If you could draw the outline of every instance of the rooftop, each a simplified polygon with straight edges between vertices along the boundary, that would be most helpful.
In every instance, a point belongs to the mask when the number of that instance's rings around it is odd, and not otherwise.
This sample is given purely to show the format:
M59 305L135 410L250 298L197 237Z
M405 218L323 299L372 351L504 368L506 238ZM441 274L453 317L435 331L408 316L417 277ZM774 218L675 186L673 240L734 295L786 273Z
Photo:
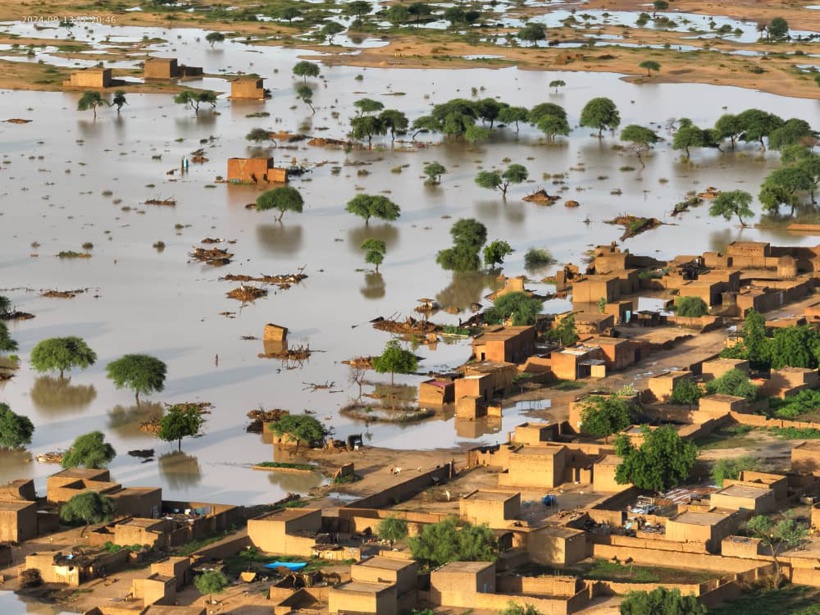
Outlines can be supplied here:
M341 591L368 594L377 594L396 586L389 584L366 583L362 582L353 581L334 587L334 590Z
M50 476L52 477L71 478L92 480L97 479L102 476L109 476L109 471L105 469L70 468L56 473Z
M798 449L815 452L820 452L820 441L816 440L808 440L795 446L794 449Z
M457 562L452 562L445 565L433 573L440 573L461 574L466 573L475 574L495 566L495 562L466 562L461 561Z
M321 509L313 508L283 508L263 516L258 520L275 521L287 521L301 518L307 515L322 511Z
M470 494L466 495L463 499L490 501L505 501L515 496L513 494L500 492L478 490Z
M15 500L13 501L0 501L0 512L17 512L25 509L29 507L36 506L35 502L24 500Z
M382 569L399 571L416 564L413 560L397 559L386 557L375 556L367 560L362 561L356 565L361 566Z
M542 445L522 448L514 453L517 455L544 456L552 456L556 454L561 450L565 449L564 445L558 446L549 446L547 442Z
M498 370L512 368L516 368L516 365L512 363L487 361L483 361L465 365L465 370L483 373L491 373Z
M740 498L749 499L749 498L754 499L764 496L771 491L768 487L763 486L757 487L735 484L718 491L715 495L723 495Z
M506 327L500 327L483 333L475 337L473 341L474 344L482 344L491 341L504 341L516 337L524 332L533 331L535 327L529 326L510 326Z
M708 512L687 511L668 521L673 522L692 525L705 526L710 526L715 525L732 515L736 511L723 511L716 510Z
M745 398L737 396L728 395L722 394L712 394L708 395L704 395L701 399L709 400L726 403L731 403L739 401L743 401Z

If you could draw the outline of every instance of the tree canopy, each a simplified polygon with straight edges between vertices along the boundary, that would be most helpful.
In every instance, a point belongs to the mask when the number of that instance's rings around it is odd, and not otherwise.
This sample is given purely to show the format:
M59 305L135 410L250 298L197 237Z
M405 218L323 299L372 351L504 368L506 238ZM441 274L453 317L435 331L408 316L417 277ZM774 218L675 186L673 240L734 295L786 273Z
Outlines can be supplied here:
M403 112L393 109L385 109L379 114L378 118L385 130L390 132L391 140L391 144L395 139L396 133L398 132L402 133L407 130L409 124L409 120Z
M637 448L629 437L622 435L615 439L616 453L623 459L616 469L616 482L620 484L633 483L637 488L661 492L673 488L688 478L695 463L697 455L697 446L692 442L681 439L674 427L667 425L652 429L643 425L642 430L643 440Z
M729 221L733 216L737 216L741 226L746 226L743 217L749 218L755 214L750 207L752 200L752 196L747 192L740 190L722 192L713 200L709 210L709 215L713 217L722 216L725 220Z
M74 496L60 508L60 519L67 523L85 522L85 526L80 536L84 535L90 524L112 521L115 511L115 505L112 499L95 491L89 490Z
M686 405L691 409L704 394L699 385L690 378L683 378L674 384L672 392L669 399L669 403L677 405Z
M418 367L417 360L414 354L410 351L403 349L397 340L391 340L387 342L381 355L372 359L373 369L378 373L391 373L391 385L394 385L394 377L395 373L405 374L414 373Z
M758 387L752 384L747 374L740 370L736 369L731 369L718 378L710 381L706 384L706 391L710 394L718 394L742 397L751 400L756 398L758 391Z
M546 29L544 25L536 22L529 22L518 33L518 38L523 41L531 42L535 47L539 41L547 40Z
M679 589L668 589L664 587L658 587L651 591L630 591L620 606L620 615L647 615L651 614L688 615L706 615L707 611L706 607L700 603L694 595L682 595Z
M479 254L487 239L487 229L483 224L474 219L468 218L458 220L451 228L450 233L453 239L453 247L439 251L436 260L439 265L446 270L452 270L457 272L476 271L480 268L481 263Z
M647 60L640 63L638 67L645 69L647 72L647 77L651 76L651 71L659 72L661 66L657 61Z
M62 464L63 468L83 467L91 469L98 469L106 467L116 456L116 452L112 446L106 442L103 433L99 431L94 431L77 437L68 451L63 455Z
M201 104L209 104L213 109L216 105L217 101L217 97L215 93L210 91L200 91L186 90L174 96L174 103L181 104L188 106L195 111L197 115Z
M221 571L215 570L211 570L202 573L194 578L194 584L197 590L203 595L211 595L217 593L221 593L227 587L229 582L227 578Z
M565 81L561 80L552 80L549 84L549 88L552 88L556 94L558 93L558 89L562 87L565 87L566 85Z
M483 257L485 265L490 268L503 264L505 257L515 252L508 242L503 240L494 240L483 248Z
M8 404L4 403L0 403L0 447L12 449L20 448L31 443L31 440L35 429L33 423L28 417L14 413Z
M413 558L427 568L435 568L454 561L493 561L497 558L498 544L492 531L487 525L473 525L466 523L460 526L456 518L449 518L437 523L425 525L419 535L409 538L408 542Z
M401 212L400 207L388 198L382 195L371 195L362 193L357 195L346 204L346 211L363 218L367 226L371 217L390 222L394 221L400 217Z
M686 296L678 298L677 305L677 313L679 316L686 317L695 318L703 316L708 313L708 306L704 300L699 297L691 296Z
M485 323L499 323L511 317L513 326L523 326L535 324L536 319L542 308L542 301L524 292L511 292L497 298L492 307L485 310L482 316Z
M376 533L380 539L389 541L391 544L405 539L408 535L408 524L406 520L394 515L390 515L380 521L376 529Z
M117 114L119 115L122 107L127 104L127 100L126 93L122 90L116 90L109 105L110 106L116 106Z
M308 77L315 78L320 76L320 66L316 63L304 60L302 60L295 64L292 70L294 76L303 78L304 83Z
M775 587L779 587L780 567L778 555L784 551L798 546L805 538L808 532L806 527L801 523L797 522L792 516L786 516L776 521L772 517L765 515L757 515L746 521L745 530L754 537L758 538L764 546L768 548L775 564L776 570L774 582Z
M313 90L308 84L302 83L304 84L299 84L296 88L296 98L304 102L311 110L315 115L315 109L312 104L313 96Z
M331 42L334 36L344 31L345 30L344 26L337 22L333 21L326 21L319 32L326 38L328 42Z
M477 174L475 178L475 183L481 187L489 189L500 189L503 199L506 199L507 190L511 184L520 184L528 178L528 170L523 165L517 164L511 164L503 171L482 171Z
M642 155L650 149L652 145L660 141L660 137L652 130L643 126L632 124L625 127L622 131L620 136L620 140L630 143L630 149L636 154L643 167L644 165Z
M280 212L277 221L281 221L285 212L290 211L302 214L304 202L303 197L297 189L289 186L279 186L263 193L256 199L256 207L258 212L260 212L276 209Z
M65 372L75 368L86 369L96 363L97 355L80 337L51 338L41 341L32 349L30 360L32 367L39 373L58 370L62 379Z
M601 137L604 129L613 130L617 128L620 124L620 115L616 105L611 99L604 97L598 97L590 100L582 109L580 120L580 125L586 127L598 129L598 137Z
M225 39L225 35L220 32L209 32L205 37L205 39L209 44L212 49L214 44L218 42L223 42Z
M286 434L295 439L299 443L304 443L309 446L320 445L324 440L326 431L320 422L310 415L293 415L289 414L282 417L277 421L270 425L270 429L277 435L281 436Z
M616 395L606 397L595 395L584 399L584 407L581 413L582 428L584 432L596 437L603 437L608 440L609 436L620 432L632 425L638 414L638 408L632 401L624 397Z
M158 439L168 442L178 441L178 450L181 451L181 442L184 437L192 437L199 434L204 422L204 418L198 406L194 404L175 404L169 408L160 420L157 435Z
M97 107L104 105L105 101L100 93L95 91L85 91L82 95L77 104L77 110L82 111L92 109L94 119L96 119L96 111Z
M0 352L15 352L18 348L18 343L11 337L7 326L4 322L0 322Z
M428 185L438 185L441 181L441 176L447 172L446 168L439 162L436 161L425 164L423 171L428 178L425 183Z
M359 115L350 119L351 129L351 137L357 140L367 140L369 147L372 147L372 137L386 134L388 129L381 117L370 115Z
M362 243L361 248L365 253L365 262L375 266L375 270L378 274L379 267L382 263L386 252L386 245L384 241L372 238L368 238Z
M167 373L167 365L162 361L152 356L144 354L128 354L108 364L106 368L107 376L115 385L117 389L127 388L135 392L135 397L138 405L140 398L140 394L149 394L155 392L163 392Z

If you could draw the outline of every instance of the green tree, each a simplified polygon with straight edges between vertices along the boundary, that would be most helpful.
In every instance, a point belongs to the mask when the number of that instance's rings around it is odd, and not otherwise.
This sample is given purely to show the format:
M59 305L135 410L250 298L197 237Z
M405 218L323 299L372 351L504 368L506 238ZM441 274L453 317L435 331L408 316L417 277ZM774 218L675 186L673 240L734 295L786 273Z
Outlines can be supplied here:
M775 564L776 570L773 582L774 587L779 587L781 567L778 555L782 552L796 547L804 540L807 534L807 528L790 516L785 517L776 522L772 517L764 515L756 515L747 521L745 527L748 533L755 537L760 539L762 545L768 548Z
M466 522L460 526L456 518L448 518L440 522L425 525L419 535L409 538L407 542L413 557L424 566L432 569L453 561L496 561L499 546L492 531L487 525L472 525Z
M117 110L117 114L119 115L122 107L127 103L126 93L122 90L116 90L110 103L109 102L109 106L115 106Z
M214 44L219 42L223 42L225 39L225 35L220 32L210 32L205 36L205 40L209 43L210 47L213 48Z
M98 469L106 467L116 456L116 452L112 446L106 442L103 433L99 431L94 431L77 437L68 451L64 455L61 463L63 468L72 468L81 466L90 469Z
M346 204L346 211L365 219L367 226L371 217L390 222L397 220L400 216L401 212L400 207L388 198L381 195L358 194Z
M696 318L704 315L708 313L708 306L702 298L696 297L684 296L679 299L677 303L677 314L682 317Z
M292 211L298 213L302 213L304 204L303 198L297 189L289 186L280 186L265 192L258 197L256 201L257 211L260 212L276 209L280 212L277 221L281 222L283 216L286 211Z
M495 300L493 306L484 311L482 316L485 323L499 323L511 317L513 326L520 326L533 325L543 306L541 300L533 297L525 292L512 292L503 295Z
M186 90L174 96L174 102L180 104L188 106L195 111L195 115L197 115L201 104L210 104L213 109L216 105L217 101L217 97L215 93L210 91L198 91Z
M503 109L508 107L507 103L503 103L489 97L477 101L475 103L478 116L481 120L483 124L489 123L490 128L492 128L495 122L499 117Z
M105 101L100 93L95 91L85 91L82 95L77 104L77 110L80 111L92 110L94 119L97 117L96 112L97 107L104 105Z
M637 448L629 437L621 435L615 439L616 454L623 459L616 469L616 482L620 484L633 483L637 488L660 492L668 490L680 484L688 478L695 463L698 449L694 443L681 439L674 427L667 425L651 430L646 426L642 427L643 441Z
M382 111L384 108L384 104L373 99L365 97L357 100L352 105L358 110L358 114L361 115L375 113Z
M320 422L310 415L291 415L289 414L282 417L277 421L271 424L270 428L276 435L281 436L286 434L296 440L297 444L304 443L309 446L320 445L324 440L326 431Z
M580 125L586 127L598 129L598 137L601 138L604 129L615 130L620 124L620 115L616 105L611 99L604 97L598 97L592 99L583 107L580 119Z
M390 515L380 521L376 529L376 533L380 539L389 541L391 545L396 542L403 540L408 536L408 524L406 520L394 515Z
M703 392L700 386L690 378L683 378L674 384L672 392L669 398L669 403L676 405L685 405L691 410L692 406L696 404L703 395Z
M81 338L72 336L61 338L50 338L39 342L32 350L30 357L30 361L33 368L40 373L58 370L62 379L65 372L75 368L86 369L96 363L97 355Z
M737 121L742 130L739 138L745 142L750 142L757 141L765 152L765 148L764 138L768 137L771 132L784 124L783 120L776 115L757 109L748 109L737 115Z
M268 141L274 142L275 145L275 140L273 139L269 130L262 128L253 128L246 134L245 139L254 143L259 144Z
M797 166L784 166L774 170L764 179L758 198L765 210L778 215L781 204L790 207L792 216L801 202L800 194L814 190L814 183L811 177L803 167Z
M5 296L0 295L0 316L5 316L9 314L11 309L11 301Z
M767 31L769 38L776 40L781 40L789 37L789 26L787 21L781 17L774 17L767 26Z
M693 595L682 595L679 589L668 589L664 587L658 587L650 592L642 591L630 591L620 606L620 615L647 615L651 614L686 615L706 615L707 611L706 607L697 601L697 597Z
M345 28L340 23L333 21L326 21L319 32L326 38L328 43L331 43L334 36L344 31Z
M379 267L382 263L386 252L386 246L384 241L371 238L366 240L362 243L361 248L365 253L365 262L375 266L375 270L378 274Z
M734 216L738 217L741 226L745 227L744 217L750 217L755 214L750 207L752 200L752 196L747 192L740 190L734 190L732 191L722 192L713 200L709 210L709 215L713 217L721 216L728 221Z
M365 0L353 0L345 5L344 11L348 16L352 16L360 18L365 15L370 13L373 9L373 5Z
M503 264L505 257L515 252L508 242L501 240L495 240L483 248L483 256L485 265L489 268Z
M570 127L566 119L555 115L543 115L537 120L536 127L544 133L548 141L553 142L556 136L568 136L570 132Z
M636 124L632 124L625 127L622 131L620 137L621 140L629 143L629 149L635 153L643 168L645 166L642 155L651 149L652 145L660 141L660 138L655 132L648 128Z
M544 25L536 22L529 22L518 33L518 38L523 41L530 42L535 47L539 41L546 40L546 29Z
M402 133L407 130L409 124L409 120L403 112L392 109L386 109L380 113L378 117L383 127L390 133L391 139L391 143L395 141L396 132Z
M281 20L287 20L289 24L292 24L292 20L302 16L302 11L296 6L288 5L290 6L285 6L279 9L275 12L276 17Z
M410 14L409 10L406 6L398 4L394 4L387 9L385 16L390 23L396 26L406 24L410 18Z
M781 125L771 131L768 138L769 148L775 150L780 150L787 146L801 144L805 141L812 142L814 134L810 124L804 120L799 118L790 118Z
M742 342L742 346L744 353L743 358L750 361L751 366L755 369L768 369L771 363L770 356L770 341L768 337L765 322L765 317L761 313L753 309L747 312L743 326L741 330Z
M508 106L503 106L499 112L497 119L507 125L514 124L516 133L519 133L519 122L527 122L529 118L529 111L526 107Z
M85 526L81 533L81 537L84 536L89 526L93 523L109 522L113 519L115 511L115 505L112 499L95 491L85 491L74 496L60 508L60 519L67 523L85 522Z
M140 404L140 394L146 394L163 391L167 373L167 365L162 361L152 356L144 354L127 354L109 363L106 368L107 376L115 385L117 389L127 388L135 392L136 404Z
M157 435L158 439L168 442L178 441L178 451L181 451L181 442L184 437L193 437L199 434L204 422L204 419L200 410L195 404L176 404L171 406L160 420Z
M14 413L8 405L4 403L0 403L0 447L11 449L18 449L30 444L35 429L33 424L28 417Z
M411 138L414 141L416 137L420 132L439 132L441 128L441 125L439 121L431 115L424 116L421 116L415 119L412 124L413 134Z
M475 179L475 183L481 187L489 189L500 189L503 199L506 200L507 191L510 184L520 184L528 178L528 170L523 165L517 164L511 164L507 169L502 172L496 171L482 171L478 173Z
M312 104L313 96L313 89L309 86L305 84L301 84L296 87L296 98L300 100L306 104L311 110L312 114L315 114L315 109Z
M567 116L566 110L561 106L557 104L549 102L545 102L534 106L529 112L529 122L535 125L537 125L541 119L548 116L552 116L566 120Z
M804 325L802 326L794 326L777 329L768 343L767 354L772 369L779 369L783 367L793 367L813 369L818 367L818 356L820 356L820 334L813 328Z
M726 458L715 461L710 472L710 476L717 486L723 488L725 479L734 480L738 479L743 471L756 469L758 464L756 459L750 456L744 456L737 458Z
M579 338L575 324L575 317L572 313L557 321L547 333L547 339L559 343L562 347L569 346L577 342Z
M18 348L18 344L10 335L7 325L0 321L0 352L15 352Z
M414 373L418 366L416 356L410 351L403 349L397 340L390 340L387 343L381 355L372 359L373 369L378 373L385 373L389 372L391 375L391 386L394 385L394 377L395 373L406 374Z
M707 137L704 130L692 124L687 124L682 126L674 133L672 145L672 150L683 150L687 161L691 156L690 148L707 146Z
M541 248L531 248L525 253L524 262L524 269L530 273L533 273L543 269L555 263L557 261L548 250Z
M436 262L444 269L458 272L477 271L481 265L479 254L487 239L487 229L483 224L473 219L459 219L451 228L450 233L453 239L453 247L438 252Z
M294 76L303 78L304 83L308 77L313 78L319 77L321 73L319 64L303 60L296 63L292 69L292 72Z
M507 607L499 612L499 615L544 615L531 604L524 605L519 604L514 601L510 600Z
M424 166L423 171L428 178L425 182L426 185L439 185L441 181L441 176L447 172L446 168L435 160L434 162L428 163Z
M716 136L719 140L730 139L731 145L731 149L735 150L736 141L743 131L743 129L736 115L730 114L723 114L716 122L714 128Z
M567 86L566 85L566 83L562 80L551 80L548 87L554 89L554 93L557 94L559 88Z
M666 11L669 7L669 3L665 0L654 0L653 5L653 9L656 11ZM657 15L653 14L653 18Z
M629 400L618 395L605 397L596 395L585 399L581 415L582 429L594 437L603 437L608 442L610 436L620 432L632 425L639 412L637 406Z
M228 586L228 579L221 571L215 570L204 572L194 578L194 585L201 595L208 595L208 602L212 604L212 595L220 593Z
M357 140L367 140L368 148L372 148L372 136L383 135L387 133L387 128L379 116L366 115L362 115L351 118L350 122L351 128L351 137Z
M415 2L409 5L408 10L409 14L414 17L415 24L418 24L421 19L427 18L433 13L433 9L429 4L422 2Z
M639 64L639 68L645 69L647 72L647 77L651 76L651 71L659 72L661 66L658 62L650 60L646 60Z
M737 369L731 369L720 377L710 381L706 385L706 390L708 394L717 394L741 397L751 400L756 398L758 391L758 387L752 384L747 374Z
M446 136L458 138L462 138L470 127L474 127L479 115L476 103L466 99L454 99L444 103L440 104L433 107L431 114L436 126L435 131L440 132Z

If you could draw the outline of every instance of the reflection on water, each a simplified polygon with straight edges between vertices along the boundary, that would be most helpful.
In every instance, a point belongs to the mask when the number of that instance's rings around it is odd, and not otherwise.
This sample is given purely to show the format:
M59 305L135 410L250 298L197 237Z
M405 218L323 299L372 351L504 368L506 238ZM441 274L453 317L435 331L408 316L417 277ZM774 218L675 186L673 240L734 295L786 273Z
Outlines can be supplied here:
M321 475L315 472L297 472L299 473L270 471L267 476L270 484L275 486L287 493L298 493L303 494L313 489L322 485L323 479Z
M30 397L35 408L45 414L52 415L82 411L95 400L97 393L94 385L71 385L71 379L48 376L43 376L36 379L30 391Z
M455 418L455 428L457 436L461 438L472 439L477 439L487 435L495 434L500 432L502 427L502 421L500 417L486 417L473 420Z
M374 239L384 241L388 255L391 250L398 248L400 236L399 231L395 226L388 224L371 224L369 225L360 225L348 230L347 235L347 242L348 248L352 253L363 255L361 248L362 243L368 239Z
M371 272L364 275L365 286L359 288L362 296L368 299L379 299L385 296L386 292L386 287L384 279L381 273Z
M139 430L140 424L152 421L159 418L163 415L164 409L162 403L143 401L138 405L125 406L117 405L108 412L108 428L115 431L119 437L126 439L142 438L155 439L154 435Z
M160 473L171 489L183 491L198 486L202 480L201 468L197 457L178 451L175 451L158 456L158 464Z
M4 484L9 481L16 479L31 477L34 470L34 466L31 453L26 450L14 450L0 449L0 483ZM58 469L60 467L54 466Z
M436 295L437 302L444 307L456 307L462 312L468 310L471 303L478 303L482 301L485 289L492 291L500 287L497 277L493 275L480 273L454 273L450 284Z
M302 226L297 224L276 223L274 224L258 224L256 227L256 234L259 245L265 253L276 255L285 255L294 256L301 249L303 241ZM259 216L271 216L275 214L268 212L266 213L260 213Z

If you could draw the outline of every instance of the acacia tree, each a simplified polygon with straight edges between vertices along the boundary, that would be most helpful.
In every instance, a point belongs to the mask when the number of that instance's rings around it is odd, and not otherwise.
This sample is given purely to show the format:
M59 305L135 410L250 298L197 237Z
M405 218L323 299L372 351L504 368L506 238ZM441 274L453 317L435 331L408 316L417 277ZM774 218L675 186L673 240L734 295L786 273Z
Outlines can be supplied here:
M163 391L167 373L167 365L162 361L152 356L144 354L128 354L108 364L106 368L107 376L115 385L117 389L127 388L135 392L136 404L140 405L140 394L146 394Z
M678 315L683 317L692 318L697 318L703 316L708 313L709 308L705 301L699 297L689 296L679 297L676 306Z
M116 451L110 444L106 442L103 433L99 431L95 431L79 436L75 439L68 452L64 454L61 462L62 468L72 468L80 466L91 469L98 469L106 467L116 456Z
M275 144L275 140L271 137L271 133L269 130L262 128L253 128L246 134L245 138L247 141L251 141L258 144L263 142L270 141Z
M689 160L691 155L690 148L697 147L704 147L707 143L707 136L704 130L694 125L685 118L681 120L682 124L674 134L672 146L672 150L684 150L686 160Z
M620 136L621 140L630 143L629 149L635 153L643 168L645 165L642 156L651 149L652 145L660 141L660 138L655 132L648 128L635 124L631 124L623 129Z
M95 91L85 91L82 95L77 104L77 110L80 111L92 110L94 119L97 117L96 111L97 107L104 105L105 101L100 93Z
M325 37L328 43L331 43L335 35L336 35L344 31L346 29L340 23L333 21L325 22L320 31L321 35Z
M402 348L400 344L397 340L391 340L387 342L381 356L372 358L373 369L378 373L385 373L389 372L391 375L391 386L394 386L394 377L395 373L406 374L414 373L418 367L417 358L412 352Z
M291 415L289 414L282 417L270 425L270 429L278 436L287 435L297 441L297 448L300 443L304 443L309 446L322 443L326 435L326 431L320 422L310 415Z
M775 575L773 581L774 587L779 587L781 568L778 555L784 551L796 547L803 541L807 534L807 528L790 516L783 518L776 522L770 516L762 515L757 515L746 521L746 530L753 536L759 539L764 546L768 548L775 564Z
M312 104L313 96L313 89L306 84L300 84L296 89L296 98L300 100L306 104L311 110L312 114L315 114L315 109Z
M695 403L703 396L703 392L698 384L690 378L684 378L674 384L672 392L669 398L669 403L676 405L686 405L690 411Z
M116 106L117 114L119 115L122 107L127 103L126 93L122 90L116 90L110 103L109 102L109 106Z
M353 104L359 115L371 114L382 111L384 108L384 103L366 97L356 100Z
M289 210L300 214L303 210L304 201L303 198L297 189L289 186L280 186L267 191L257 197L256 204L257 213L275 209L280 211L277 221L281 222L285 212Z
M380 521L377 527L376 532L380 539L389 541L391 545L408 537L408 525L407 520L394 515L390 515Z
M519 123L522 122L527 122L529 119L529 110L524 107L506 105L502 107L498 113L497 119L502 122L508 125L513 123L515 126L515 132L518 133L520 128Z
M216 593L221 593L228 585L228 579L221 571L215 570L211 570L201 574L193 579L196 589L203 595L209 595L208 602L213 603L212 595Z
M428 163L424 166L423 171L427 178L425 181L425 185L439 185L441 181L441 176L447 172L446 168L435 160L434 162Z
M487 239L487 227L474 219L459 219L451 228L450 233L453 240L453 247L438 252L436 262L444 269L458 272L477 271L480 267L480 261L479 254Z
M647 60L640 63L639 67L647 71L647 77L651 76L651 71L659 72L661 66L657 61Z
M615 438L616 454L623 459L616 469L616 483L621 484L632 483L638 488L660 492L673 488L688 478L697 458L697 448L694 443L681 439L674 427L667 425L651 430L646 426L642 427L643 441L637 448L629 437L621 435Z
M778 214L782 204L790 207L790 215L794 215L796 209L801 203L801 194L811 192L815 186L812 178L804 167L795 165L781 167L772 171L763 181L758 198L764 209L773 214Z
M414 558L424 566L432 569L454 561L496 561L498 552L498 544L492 531L487 525L473 525L466 522L460 526L456 518L450 517L438 523L424 525L421 533L408 539L408 545Z
M707 611L706 607L700 603L694 594L682 595L679 589L668 589L664 587L658 587L650 592L642 591L630 591L620 606L620 615L643 615L667 613L677 615L706 615Z
M743 131L743 129L736 115L732 114L723 114L716 122L714 127L715 135L721 141L726 138L730 139L731 149L734 150L736 145L736 141Z
M93 523L109 522L113 519L115 511L115 505L112 499L95 491L86 491L74 496L60 508L60 517L62 521L69 523L84 522L85 524L80 536L84 536L89 527Z
M210 32L205 36L205 40L209 43L210 47L213 48L215 43L222 42L225 40L225 35L220 32Z
M725 220L729 221L733 216L737 216L741 226L746 227L743 217L749 217L753 216L753 212L750 207L752 196L747 192L740 190L721 192L712 202L709 211L709 215L713 217L722 216Z
M399 218L401 213L400 207L388 198L382 195L378 195L358 194L346 204L346 211L365 219L365 225L369 225L369 220L371 217L391 222Z
M539 23L532 22L526 24L518 33L518 38L523 41L531 42L534 47L540 41L546 40L546 29L544 25Z
M483 248L483 255L485 266L489 268L503 264L504 258L514 252L513 249L507 241L501 240L494 240Z
M96 362L97 354L88 346L84 340L78 337L71 336L60 338L50 338L39 342L32 350L30 357L30 363L37 372L45 372L58 370L62 380L65 371L69 371L74 368L86 369Z
M209 104L214 109L218 101L215 93L211 91L198 91L186 90L174 96L174 102L178 104L182 104L189 107L195 111L196 116L202 104Z
M475 178L475 183L481 187L489 189L500 189L503 200L506 200L507 191L510 184L520 184L528 178L528 170L523 165L517 164L511 164L507 169L502 172L496 171L480 171Z
M598 129L598 137L601 138L604 129L615 130L620 124L620 115L616 105L611 99L604 97L598 97L590 100L582 109L579 125L587 127Z
M292 70L293 75L303 78L303 82L306 82L307 77L316 78L320 76L320 67L318 64L304 60L302 60L295 64Z
M385 109L379 114L378 118L382 124L383 128L390 132L391 140L392 144L395 140L396 132L402 133L407 130L409 124L409 120L403 112L392 109Z
M553 89L555 94L558 94L558 89L566 86L566 85L565 81L559 79L550 81L549 86L549 88Z
M178 451L181 451L181 442L184 437L193 437L199 434L204 422L204 419L200 410L195 404L176 404L168 408L164 416L160 419L157 437L161 440L168 442L177 441L178 445Z
M379 267L383 261L386 250L385 242L381 240L371 238L366 240L362 243L361 248L365 253L365 262L374 265L377 274L379 271Z
M351 128L351 137L357 140L367 140L368 148L372 148L372 137L379 135L383 135L387 133L387 127L383 121L379 116L367 115L362 115L351 118L350 122Z
M11 449L18 449L30 444L34 431L34 425L28 417L14 413L8 404L0 403L0 447Z
M632 425L638 413L638 408L629 399L616 395L607 397L599 396L593 396L586 399L581 414L582 429L591 435L597 437L604 437L607 442L610 436L620 432Z
M493 306L482 312L482 318L485 323L499 323L511 317L513 326L535 325L536 319L542 308L542 301L524 292L511 292L503 295L495 300Z
M0 321L0 352L15 352L18 348L18 344L10 335L7 325Z

